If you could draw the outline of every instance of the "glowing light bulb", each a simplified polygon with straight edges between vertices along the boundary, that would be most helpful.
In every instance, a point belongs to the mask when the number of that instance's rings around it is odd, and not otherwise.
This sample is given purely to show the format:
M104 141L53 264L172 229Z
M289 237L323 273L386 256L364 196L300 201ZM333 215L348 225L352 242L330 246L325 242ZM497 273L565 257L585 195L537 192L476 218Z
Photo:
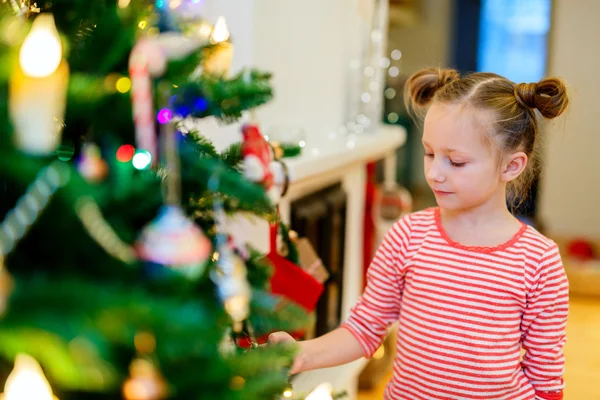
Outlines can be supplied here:
M44 375L40 366L36 360L30 356L24 354L20 354L16 356L15 367L7 379L5 386L3 400L51 400L55 399L50 386Z
M118 161L123 162L127 162L131 161L134 156L135 152L135 148L131 145L126 144L119 147L116 153L116 157Z
M222 16L218 18L216 23L211 34L211 41L216 44L217 43L223 42L228 40L230 36L230 32L229 31L224 17Z
M333 391L331 384L327 383L323 383L315 388L306 398L305 400L332 400L332 389Z
M133 156L132 163L135 169L142 170L147 168L150 164L152 160L151 154L147 151L143 150L140 150Z
M24 41L20 51L19 58L20 65L25 75L33 77L45 77L50 75L58 69L62 59L62 46L58 32L56 28L53 15L48 13L45 13L38 16L34 21L30 32Z
M131 80L127 77L122 77L117 80L116 84L116 88L118 92L123 93L123 94L128 92L131 88L132 84L131 85Z

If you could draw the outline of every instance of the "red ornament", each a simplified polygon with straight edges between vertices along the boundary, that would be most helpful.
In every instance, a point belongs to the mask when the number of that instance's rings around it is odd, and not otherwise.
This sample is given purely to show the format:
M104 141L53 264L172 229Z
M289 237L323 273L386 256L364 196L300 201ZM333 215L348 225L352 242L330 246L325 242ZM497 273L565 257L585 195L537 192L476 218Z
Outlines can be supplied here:
M243 137L242 152L244 159L244 164L245 174L248 179L262 185L268 190L271 188L274 182L273 174L270 165L273 160L272 150L256 125L246 124L242 128Z

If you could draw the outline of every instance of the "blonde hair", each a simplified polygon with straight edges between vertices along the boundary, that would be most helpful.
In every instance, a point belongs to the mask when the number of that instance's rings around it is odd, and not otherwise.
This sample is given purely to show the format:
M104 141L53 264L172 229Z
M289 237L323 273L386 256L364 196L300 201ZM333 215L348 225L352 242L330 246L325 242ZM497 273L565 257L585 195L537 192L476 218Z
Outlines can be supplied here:
M491 73L472 73L460 78L458 71L451 69L427 68L414 73L406 82L404 98L407 109L412 115L417 115L433 102L464 104L478 110L491 111L494 116L490 131L493 141L502 155L521 150L529 157L528 166L518 179L509 185L509 200L523 202L539 164L538 160L539 126L536 110L545 118L552 119L563 113L569 103L569 99L565 84L561 79L554 77L543 79L536 83L515 83L501 76Z

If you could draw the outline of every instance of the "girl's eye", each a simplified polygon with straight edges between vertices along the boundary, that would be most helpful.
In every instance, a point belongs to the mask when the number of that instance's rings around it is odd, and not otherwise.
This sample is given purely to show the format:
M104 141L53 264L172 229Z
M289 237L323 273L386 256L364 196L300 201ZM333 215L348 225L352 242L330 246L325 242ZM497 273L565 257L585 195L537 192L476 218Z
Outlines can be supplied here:
M433 158L434 154L432 153L425 153L425 157L432 158Z
M451 165L454 167L462 167L467 163L465 162L455 162L451 160L450 161Z

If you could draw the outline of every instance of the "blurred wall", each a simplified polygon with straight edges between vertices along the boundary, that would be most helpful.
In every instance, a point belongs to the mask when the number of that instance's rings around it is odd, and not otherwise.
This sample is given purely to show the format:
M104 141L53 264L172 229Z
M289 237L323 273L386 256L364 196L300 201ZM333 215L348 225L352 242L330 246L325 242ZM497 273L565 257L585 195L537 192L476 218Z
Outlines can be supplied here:
M414 72L425 67L449 67L451 53L452 37L451 38L454 0L423 0L418 3L417 16L410 25L403 27L391 27L388 40L388 48L390 52L394 49L399 49L402 53L399 66L401 73L399 79L405 78ZM413 162L411 166L414 175L412 179L417 186L427 187L423 172L423 148L420 136L412 141L412 145L409 151L413 152ZM397 101L402 102L402 94L398 93Z
M571 97L571 104L566 116L548 129L544 152L544 174L541 185L540 202L540 215L550 235L586 235L600 237L600 210L598 206L600 195L600 129L598 125L598 111L600 107L600 75L598 71L600 64L600 25L597 20L600 15L600 0L555 0L549 57L549 75L556 75L564 78L569 86Z
M227 20L235 47L232 74L244 67L255 67L272 73L275 95L272 101L258 109L256 114L265 134L272 125L298 125L306 131L309 145L345 124L348 105L349 79L351 61L364 56L361 52L370 33L368 29L376 0L304 0L300 1L264 0L205 0L197 5L198 13L213 23L222 14ZM219 149L240 140L239 123L221 127L214 120L203 121L200 126L204 134L210 137Z

